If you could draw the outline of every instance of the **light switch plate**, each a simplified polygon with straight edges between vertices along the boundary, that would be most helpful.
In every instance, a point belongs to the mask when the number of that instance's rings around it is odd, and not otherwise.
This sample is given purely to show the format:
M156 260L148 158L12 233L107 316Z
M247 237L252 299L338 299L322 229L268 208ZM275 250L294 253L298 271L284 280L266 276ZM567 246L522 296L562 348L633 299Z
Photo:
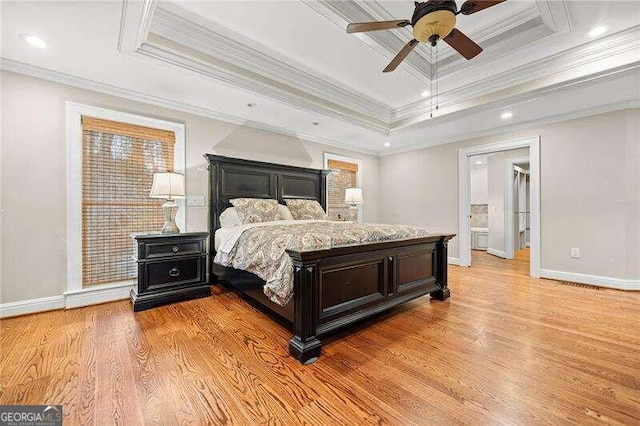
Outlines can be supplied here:
M205 206L205 197L203 196L188 196L187 199L187 206Z
M571 248L570 255L573 258L580 258L580 249L578 248Z

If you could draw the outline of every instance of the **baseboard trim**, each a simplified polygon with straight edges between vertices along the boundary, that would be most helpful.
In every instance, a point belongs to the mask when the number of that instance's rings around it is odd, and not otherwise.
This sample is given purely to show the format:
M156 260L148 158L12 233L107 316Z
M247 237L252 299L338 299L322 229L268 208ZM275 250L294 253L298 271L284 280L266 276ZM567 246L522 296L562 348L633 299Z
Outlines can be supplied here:
M0 318L4 318L17 316L53 310L63 309L65 306L64 296L60 295L61 296L55 296L5 303L0 304Z
M491 248L487 248L486 252L489 254L505 259L507 259L507 255L506 252L498 250Z
M573 273L553 270L541 269L540 272L540 278L545 278L563 281L573 282L621 290L634 291L640 291L640 280L633 280L591 275L587 274Z
M459 258L449 257L448 258L448 264L454 265L458 265L458 267L460 263Z
M69 309L127 299L130 297L130 292L133 287L133 283L120 283L115 285L109 285L86 289L74 292L68 292L62 295L20 301L7 303L0 303L0 318L5 318L43 312L64 309Z
M133 283L121 283L121 284L84 289L74 292L69 292L65 293L65 308L69 309L98 304L114 301L126 299L130 297L130 292L133 287Z

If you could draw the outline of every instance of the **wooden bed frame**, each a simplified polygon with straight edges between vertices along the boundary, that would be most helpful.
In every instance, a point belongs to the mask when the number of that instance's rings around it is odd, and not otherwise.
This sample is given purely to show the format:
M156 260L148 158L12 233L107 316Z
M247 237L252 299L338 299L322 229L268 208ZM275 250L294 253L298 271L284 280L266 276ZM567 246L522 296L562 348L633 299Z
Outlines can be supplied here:
M230 205L229 199L243 197L276 199L281 203L290 198L316 199L326 210L326 178L328 171L238 159L206 154L209 163L210 185L209 221L210 233L211 281L233 287L291 323L294 335L289 343L290 354L303 363L313 362L320 355L321 345L319 337L360 320L426 294L438 300L445 300L451 295L447 286L447 242L456 235L438 234L412 239L335 247L331 249L304 252L287 250L294 263L294 299L286 306L282 307L268 299L263 292L264 281L252 273L214 264L214 233L220 227L219 216Z

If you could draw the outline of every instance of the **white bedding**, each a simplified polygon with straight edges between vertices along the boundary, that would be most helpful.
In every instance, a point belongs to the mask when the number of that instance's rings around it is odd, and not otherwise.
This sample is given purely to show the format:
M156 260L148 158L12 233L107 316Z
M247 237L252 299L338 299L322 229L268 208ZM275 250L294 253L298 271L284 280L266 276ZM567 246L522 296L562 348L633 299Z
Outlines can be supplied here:
M304 223L327 222L331 222L332 221L320 220L282 220L280 221L275 221L254 223L222 228L215 231L214 238L214 247L216 251L221 251L225 253L230 253L237 241L245 230L257 227L273 225L299 224ZM340 224L345 222L336 222Z

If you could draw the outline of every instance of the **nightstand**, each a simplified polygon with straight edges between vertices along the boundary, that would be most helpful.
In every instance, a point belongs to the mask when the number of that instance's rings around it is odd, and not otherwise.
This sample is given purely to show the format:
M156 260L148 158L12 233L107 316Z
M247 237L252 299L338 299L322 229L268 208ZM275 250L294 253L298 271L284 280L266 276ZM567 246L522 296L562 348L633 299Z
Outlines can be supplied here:
M206 241L209 234L207 232L167 234L131 234L135 241L134 256L138 266L138 285L131 290L131 295L134 311L140 311L168 303L190 299L211 296L211 290L206 277Z

